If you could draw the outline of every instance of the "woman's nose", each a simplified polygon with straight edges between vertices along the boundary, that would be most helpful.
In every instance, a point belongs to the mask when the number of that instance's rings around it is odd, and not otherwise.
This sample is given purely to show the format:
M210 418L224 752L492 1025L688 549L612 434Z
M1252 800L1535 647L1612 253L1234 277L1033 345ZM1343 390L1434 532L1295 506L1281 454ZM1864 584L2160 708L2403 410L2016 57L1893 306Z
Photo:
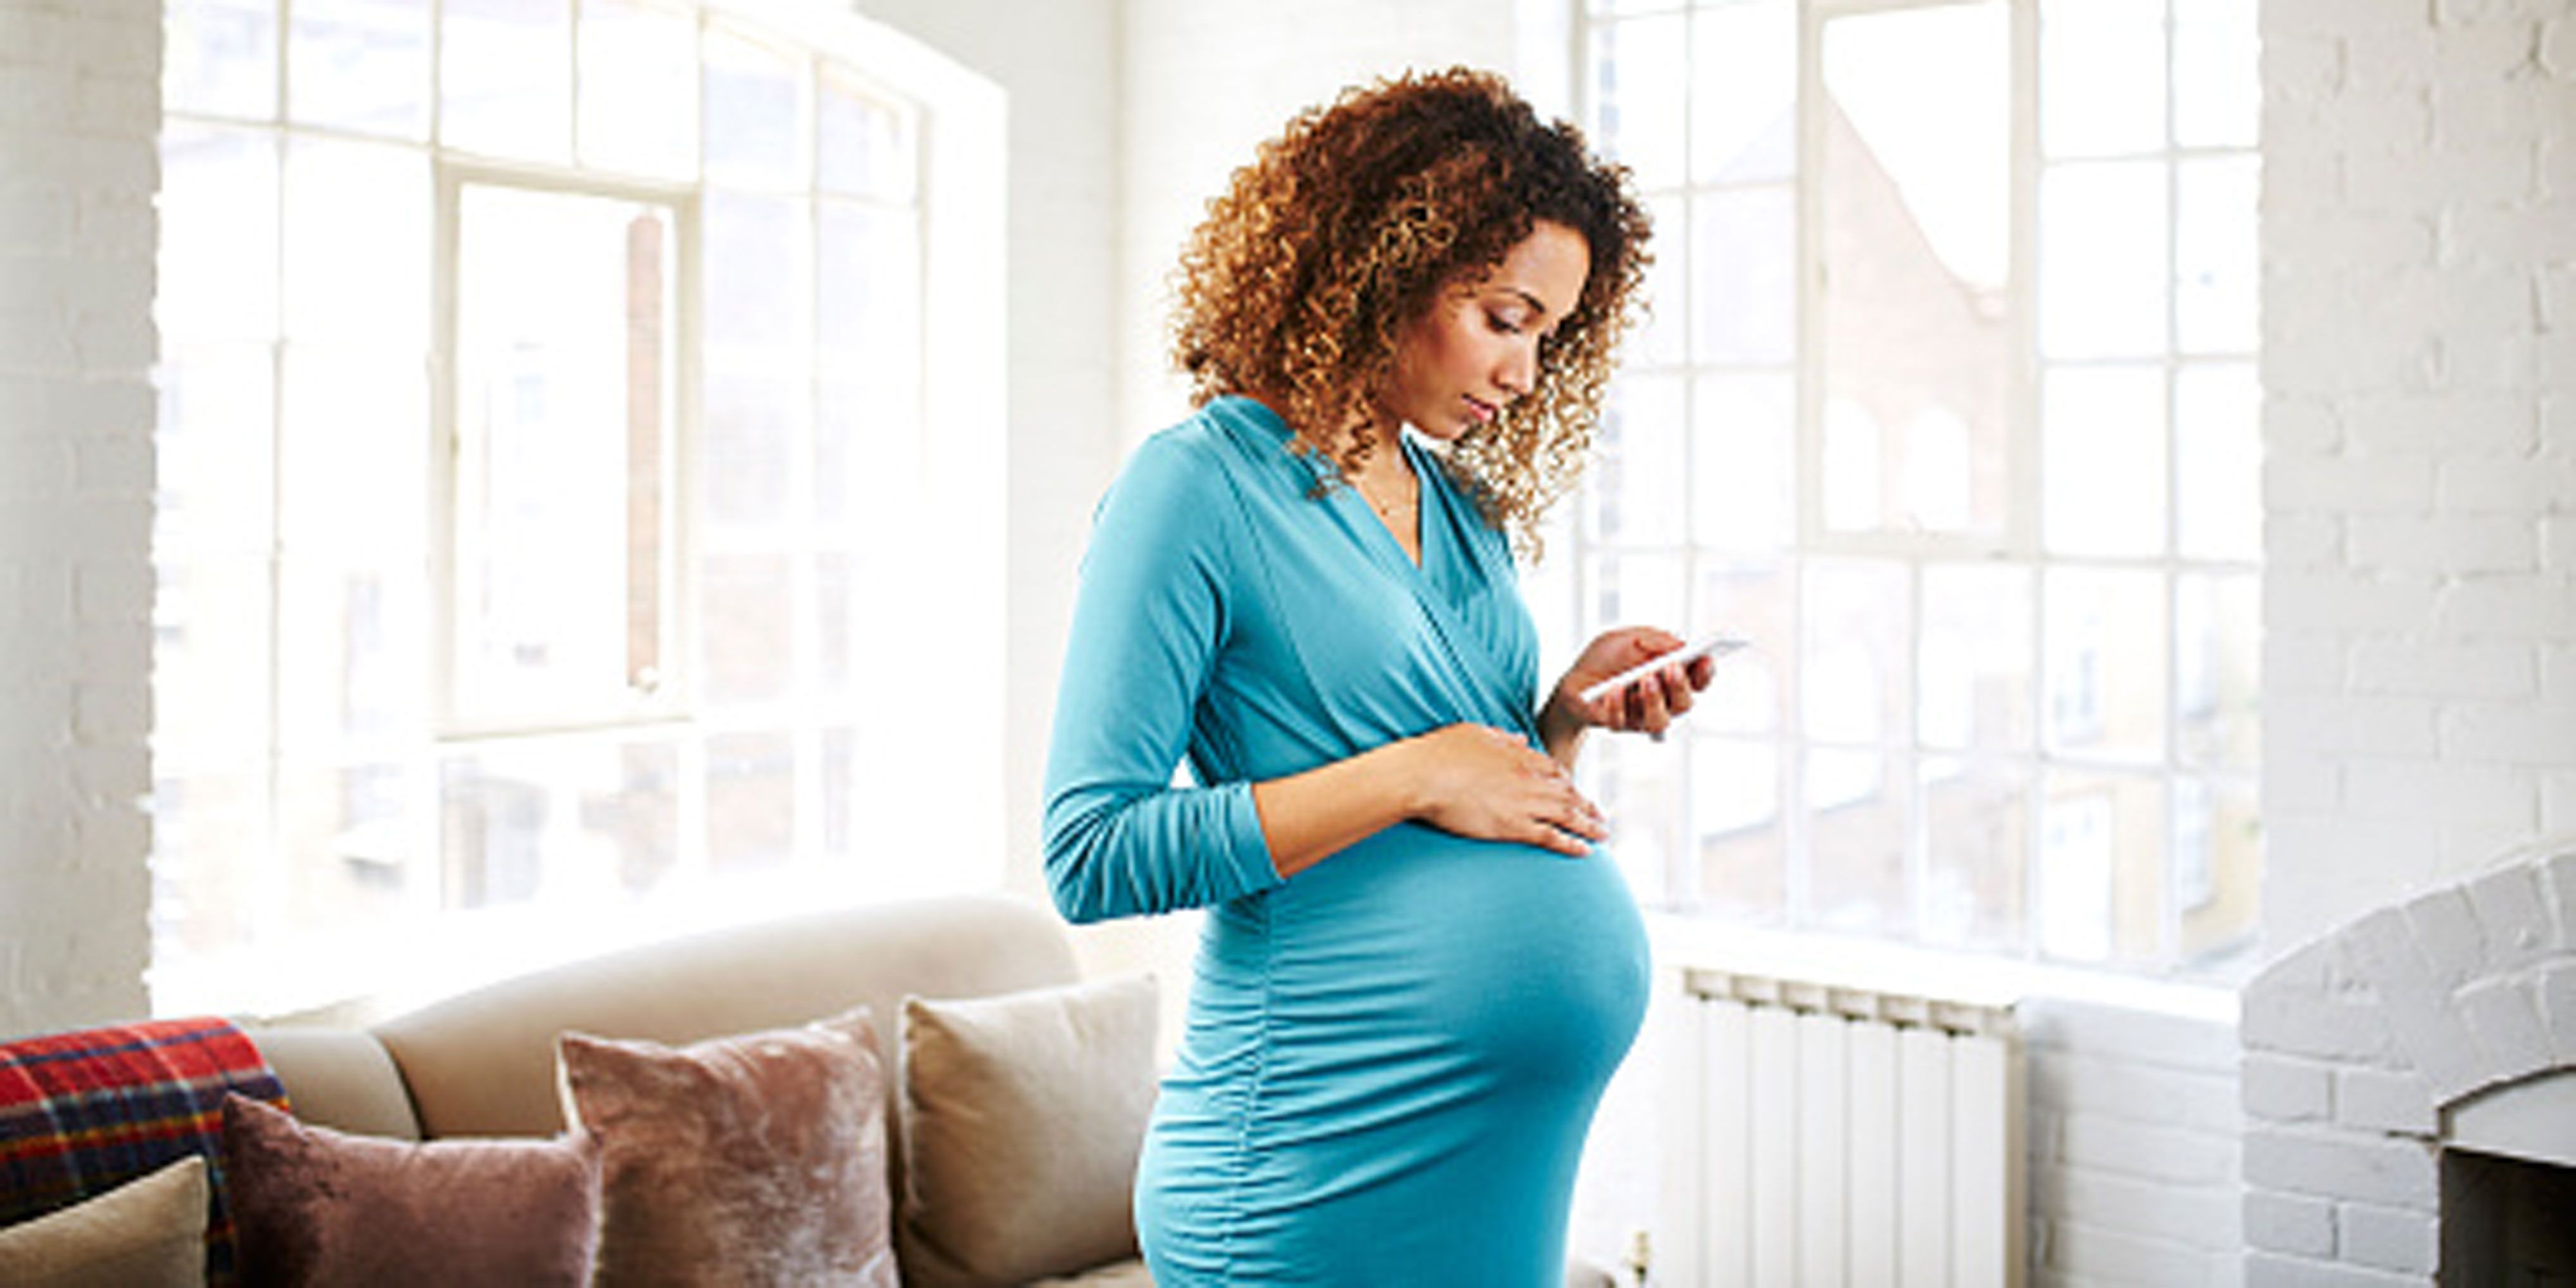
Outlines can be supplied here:
M1510 347L1497 381L1504 391L1515 397L1527 394L1534 385L1537 363L1534 346L1515 344Z

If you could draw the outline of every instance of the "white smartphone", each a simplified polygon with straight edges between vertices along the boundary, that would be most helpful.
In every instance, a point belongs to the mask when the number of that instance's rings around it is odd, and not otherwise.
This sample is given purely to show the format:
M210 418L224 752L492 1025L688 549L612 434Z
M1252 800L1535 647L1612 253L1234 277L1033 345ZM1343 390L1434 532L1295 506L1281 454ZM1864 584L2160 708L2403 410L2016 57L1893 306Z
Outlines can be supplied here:
M1586 688L1578 695L1586 705L1607 694L1617 691L1670 665L1685 664L1704 656L1720 656L1746 646L1747 640L1722 633L1712 633L1675 650L1666 652Z

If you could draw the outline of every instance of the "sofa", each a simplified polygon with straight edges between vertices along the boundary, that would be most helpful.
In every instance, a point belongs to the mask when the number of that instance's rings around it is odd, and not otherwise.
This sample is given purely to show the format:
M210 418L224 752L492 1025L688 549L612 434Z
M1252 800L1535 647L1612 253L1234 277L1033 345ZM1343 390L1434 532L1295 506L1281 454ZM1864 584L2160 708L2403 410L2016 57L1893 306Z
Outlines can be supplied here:
M710 1050L720 1071L748 1057L725 1042L768 1032L794 1039L835 1018L881 1067L882 1201L892 1201L882 1271L909 1286L1023 1282L1092 1288L1151 1284L1135 1255L1127 1192L1153 1089L1153 981L1080 981L1062 922L1045 907L1002 896L953 896L811 913L618 952L495 983L364 1027L250 1026L242 1029L282 1088L294 1132L333 1143L481 1145L567 1141L576 1041L597 1057ZM591 1234L604 1278L618 1197L613 1148L600 1227ZM744 1282L722 1267L675 1273L667 1263L633 1282ZM236 1174L245 1104L225 1104L221 1155ZM246 1175L230 1179L245 1253L253 1234ZM321 1165L308 1155L280 1172L311 1172ZM803 1282L801 1271L767 1279Z
M716 931L540 970L359 1027L293 1024L228 1031L288 1113L224 1096L220 1142L204 1148L233 1174L216 1192L210 1233L205 1179L161 1203L196 1204L189 1252L213 1282L229 1283L234 1216L242 1250L291 1244L258 1215L313 1196L260 1197L278 1188L343 1191L339 1282L415 1282L390 1250L392 1269L349 1275L349 1242L403 1245L402 1221L427 1222L416 1241L431 1257L460 1257L475 1245L443 1225L509 1191L469 1171L415 1217L342 1163L354 1149L388 1156L382 1174L417 1176L439 1162L436 1150L554 1152L603 1131L612 1141L603 1183L596 1141L588 1143L595 1225L582 1230L601 1283L860 1283L918 1288L1152 1288L1134 1245L1129 1197L1137 1151L1154 1092L1156 985L1151 978L1079 979L1066 929L1051 909L1005 896L969 894L832 910ZM707 1245L662 1229L621 1231L617 1138L630 1124L580 1093L583 1073L639 1060L660 1071L736 1068L785 1041L817 1042L837 1025L880 1071L866 1093L876 1104L832 1111L876 1126L873 1230L829 1232L845 1244L872 1239L885 1250L853 1275L792 1268L751 1275L688 1264ZM148 1279L125 1264L44 1283L134 1285ZM450 1267L431 1282L536 1282L534 1276ZM707 1200L630 1219L630 1226L688 1225ZM1611 1275L1578 1260L1567 1268L1569 1288L1611 1288ZM647 1105L649 1130L688 1120L692 1106ZM12 1231L0 1228L0 1281L14 1282L8 1244ZM678 1151L665 1136L637 1152L655 1163ZM813 1202L802 1177L784 1188L791 1203ZM602 1119L569 1124L567 1104ZM0 1076L8 1072L10 1044L0 1044Z

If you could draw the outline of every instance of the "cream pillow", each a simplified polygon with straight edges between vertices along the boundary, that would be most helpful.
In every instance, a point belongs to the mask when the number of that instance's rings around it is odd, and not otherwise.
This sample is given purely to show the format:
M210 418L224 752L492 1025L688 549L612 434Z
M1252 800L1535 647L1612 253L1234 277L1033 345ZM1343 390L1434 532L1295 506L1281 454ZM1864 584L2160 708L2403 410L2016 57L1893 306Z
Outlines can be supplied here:
M1156 1089L1154 1060L1158 992L1152 976L941 1002L908 997L903 1004L901 1110L907 1183L899 1226L901 1254L909 1282L934 1288L983 1288L1063 1275L1136 1255L1131 1196L1135 1170Z
M0 1231L0 1283L22 1288L195 1288L206 1281L205 1232L208 1218L209 1186L205 1157L193 1154L90 1199Z

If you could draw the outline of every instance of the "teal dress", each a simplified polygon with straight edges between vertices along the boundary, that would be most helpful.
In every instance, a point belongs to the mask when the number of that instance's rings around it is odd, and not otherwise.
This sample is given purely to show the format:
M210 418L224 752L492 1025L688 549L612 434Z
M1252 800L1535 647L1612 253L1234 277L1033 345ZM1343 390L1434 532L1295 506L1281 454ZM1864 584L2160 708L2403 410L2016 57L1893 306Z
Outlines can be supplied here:
M1205 907L1186 1028L1156 1105L1136 1182L1136 1222L1157 1285L1466 1285L1539 1288L1562 1284L1571 1187L1595 1104L1643 1019L1649 963L1640 917L1615 863L1400 824L1282 881L1271 862L1249 787L1461 721L1536 736L1537 644L1506 543L1425 449L1405 444L1422 482L1422 563L1417 567L1349 487L1314 495L1321 465L1291 452L1287 425L1257 401L1223 397L1139 448L1097 512L1066 658L1047 771L1046 868L1055 903L1074 922Z

